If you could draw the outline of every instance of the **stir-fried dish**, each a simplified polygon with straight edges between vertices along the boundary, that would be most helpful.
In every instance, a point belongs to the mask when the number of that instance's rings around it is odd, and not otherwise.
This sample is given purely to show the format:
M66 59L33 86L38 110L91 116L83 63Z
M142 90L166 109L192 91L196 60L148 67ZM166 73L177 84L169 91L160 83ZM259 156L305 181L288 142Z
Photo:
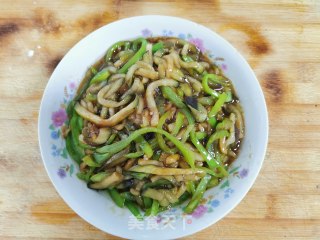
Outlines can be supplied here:
M105 56L88 71L75 97L67 107L69 122L64 131L68 153L79 164L80 172L76 175L87 183L88 188L107 191L118 207L126 206L138 219L142 218L141 209L146 216L155 216L160 212L186 202L185 213L192 213L199 204L206 190L215 186L228 174L227 168L237 156L244 133L244 124L241 107L229 79L224 76L220 68L212 62L192 44L177 38L140 38L130 41L120 41L109 48Z

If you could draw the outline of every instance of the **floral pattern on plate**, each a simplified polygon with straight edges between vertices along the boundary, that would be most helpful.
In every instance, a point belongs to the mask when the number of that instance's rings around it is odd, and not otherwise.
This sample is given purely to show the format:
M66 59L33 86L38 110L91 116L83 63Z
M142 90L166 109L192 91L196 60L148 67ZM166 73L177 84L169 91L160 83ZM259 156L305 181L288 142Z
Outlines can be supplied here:
M63 100L58 109L51 114L51 123L49 126L50 131L51 147L51 155L56 158L59 158L64 160L68 160L68 155L64 140L62 134L62 127L68 122L68 118L66 110L68 104L73 98L76 91L77 86L74 82L70 82L67 86L64 87L64 96ZM74 167L73 162L69 164L65 163L59 167L57 171L57 175L62 179L69 175L71 177L74 171Z

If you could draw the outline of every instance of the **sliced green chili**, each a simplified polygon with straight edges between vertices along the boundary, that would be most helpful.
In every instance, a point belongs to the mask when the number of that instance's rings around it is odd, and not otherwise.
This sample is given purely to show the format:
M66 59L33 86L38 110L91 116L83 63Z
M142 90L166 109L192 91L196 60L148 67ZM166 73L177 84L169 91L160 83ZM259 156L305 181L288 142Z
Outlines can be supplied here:
M189 194L186 190L181 196L178 201L178 202L171 204L165 207L159 207L159 211L157 212L162 212L167 210L173 207L178 206L182 204L184 202L190 197L190 192Z
M227 96L226 101L227 102L231 102L233 99L232 93L230 89L229 91L226 91Z
M186 106L181 99L174 91L171 87L167 86L162 86L160 87L164 97L168 99L175 105L179 108L187 108Z
M219 97L219 93L216 91L210 88L208 84L208 81L211 81L216 83L220 83L219 78L219 76L215 74L205 74L202 79L202 84L204 92L205 92L210 95L215 97Z
M206 149L209 151L211 146L213 143L215 141L223 137L227 137L229 136L229 132L225 130L219 130L217 131L210 136L208 140L206 145Z
M172 149L167 146L163 137L161 134L156 134L156 138L160 148L165 152L168 153L172 154L176 152L176 149ZM162 127L165 122L168 118L170 116L171 112L167 111L164 115L163 114L159 120L157 127L158 129L162 129Z
M86 172L79 172L76 174L79 179L82 180L83 180L88 183L90 179L90 177L92 174L95 168L94 167L90 167L90 169Z
M166 98L176 106L181 109L181 111L186 117L190 125L194 123L194 119L191 113L188 108L181 99L174 91L171 87L166 86L162 86L161 89L162 92L164 97Z
M81 97L85 92L90 85L90 82L92 81L88 80L81 86L81 87L78 91L78 93L74 99L72 100L74 101L73 105L75 105L75 103L79 100L80 100ZM72 106L72 109L74 109L74 106Z
M192 181L187 181L186 183L186 187L188 192L193 195L195 191L195 183Z
M125 47L125 49L128 49L131 43L129 42L131 41L120 41L116 43L111 46L108 50L106 56L106 62L111 61L113 55L115 51L121 49L123 47Z
M218 99L210 111L208 115L209 117L210 118L215 116L221 109L223 105L226 101L227 97L227 94L225 92L220 95L219 95Z
M214 128L215 127L217 123L217 119L213 116L213 117L208 118L208 122L210 125L210 126Z
M207 174L202 178L195 191L190 201L184 210L187 213L192 213L197 206L199 205L200 201L202 198L209 182L211 178L211 176Z
M144 190L148 188L153 188L157 189L158 188L169 187L173 187L172 182L168 181L170 180L164 179L160 179L158 180L153 182L149 182L145 184L144 185L142 189Z
M143 196L142 198L144 205L145 208L150 208L152 206L153 202L151 198Z
M130 153L126 154L125 157L130 158L136 158L140 157L144 155L144 152L142 151L136 151L138 152Z
M119 70L119 73L126 73L128 69L143 57L143 55L146 51L146 47L147 43L146 39L142 38L140 38L135 41L142 43L141 44L140 49L134 54L132 58L130 58L126 64Z
M115 204L121 208L123 208L125 203L125 198L119 194L119 192L114 188L110 189L107 189L107 191L112 199L115 203Z
M176 119L173 131L172 132L173 135L177 135L183 125L184 119L184 115L180 112L178 112L176 116Z
M207 134L206 132L196 132L195 135L196 133L196 138L199 140L201 140L205 138L206 138Z
M135 142L139 144L139 146L147 157L150 158L151 158L153 154L153 150L149 143L142 137L144 136L140 136L135 139Z
M191 131L194 130L194 126L195 128L194 124L189 124L191 125L188 125L182 137L181 142L185 143L188 139Z
M139 208L137 204L131 201L125 201L125 205L135 217L139 220L143 220L143 217L140 212Z
M69 156L79 164L81 163L81 156L79 156L77 152L75 150L73 146L72 139L71 133L70 135L69 133L66 139L66 148L69 155Z
M90 67L91 73L95 75L98 73L98 72L95 67L91 66L93 67Z
M158 214L159 210L159 202L157 200L153 200L151 208L151 212L150 215L152 216L156 216Z
M219 163L217 163L215 159L209 154L200 142L196 137L195 131L193 129L190 134L190 138L193 144L197 149L200 153L207 163L210 169L214 169L220 167Z
M86 155L86 156L82 158L82 161L87 165L91 167L100 167L100 164L96 163L90 155Z
M217 186L219 183L219 178L213 177L212 177L207 186L207 189L210 188Z
M199 99L198 97L198 102L203 105L207 106L211 106L213 105L215 101L213 97L200 97Z
M111 74L109 70L107 69L109 68L104 68L96 74L90 81L90 85L104 81L105 81L109 78Z
M105 172L100 172L96 174L95 174L90 177L90 181L95 182L100 182L106 177L110 175L111 174L109 174Z
M66 110L69 120L71 119L74 111L74 106L76 102L76 100L72 100L68 105Z
M108 145L112 143L113 142L117 135L116 133L113 133L109 138L106 143Z
M152 46L152 53L154 53L158 51L159 50L164 48L164 46L163 42L159 42L155 44Z
M189 150L186 146L175 137L169 133L161 129L156 128L152 127L145 127L147 128L142 128L131 133L128 137L128 138L122 140L116 143L102 147L97 149L97 152L100 153L110 154L110 156L122 150L128 146L131 142L139 136L145 134L149 132L159 133L162 134L170 140L178 149L181 152L185 159L188 164L194 169L194 165L195 161L193 152Z
M81 130L79 126L78 117L78 116L75 112L70 121L71 135L71 145L76 153L78 157L77 159L82 159L84 156L84 150L79 144L79 137Z
M135 197L132 193L128 192L123 192L119 194L126 200L124 201L135 201Z
M96 101L97 100L97 96L91 93L87 93L85 98L87 98L85 99L91 102Z
M183 55L182 58L184 62L190 62L195 61L189 56Z

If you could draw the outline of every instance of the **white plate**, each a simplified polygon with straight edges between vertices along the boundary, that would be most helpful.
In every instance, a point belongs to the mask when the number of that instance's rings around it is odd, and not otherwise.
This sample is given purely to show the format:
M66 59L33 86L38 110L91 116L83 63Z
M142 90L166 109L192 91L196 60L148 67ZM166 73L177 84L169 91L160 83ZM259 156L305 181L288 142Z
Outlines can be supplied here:
M213 224L222 218L240 202L252 186L261 168L267 146L268 130L268 119L266 106L263 94L258 82L252 70L242 56L224 39L204 26L180 18L163 16L140 16L114 22L95 31L80 41L66 54L53 73L46 87L41 104L38 125L40 147L42 158L48 174L57 191L67 204L80 216L94 226L104 231L117 236L133 239L173 239L195 233ZM74 95L77 87L89 67L105 54L106 50L114 43L120 40L131 39L141 36L173 36L185 39L195 44L213 60L217 58L224 59L215 61L232 81L244 110L246 132L239 158L229 168L230 176L222 181L219 186L206 192L204 201L192 215L186 215L181 211L181 207L172 209L153 218L137 221L128 210L116 207L109 197L87 188L86 184L77 178L78 166L68 157L64 141L61 136L61 126L67 119L65 108Z

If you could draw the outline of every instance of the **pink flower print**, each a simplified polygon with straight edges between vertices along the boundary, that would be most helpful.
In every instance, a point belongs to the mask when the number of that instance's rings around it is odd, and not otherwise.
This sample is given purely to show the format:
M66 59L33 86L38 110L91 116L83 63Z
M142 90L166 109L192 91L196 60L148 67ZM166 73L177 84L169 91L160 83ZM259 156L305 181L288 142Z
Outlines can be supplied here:
M207 211L207 207L206 207L203 205L199 205L194 211L192 214L193 217L195 218L199 218L204 215Z
M143 29L141 33L142 33L142 36L147 37L151 37L152 35L152 33L149 29L145 28L147 29Z
M228 69L226 64L224 63L220 65L222 66L221 67L223 71L227 71L227 69Z
M240 172L239 174L240 178L244 178L248 176L248 174L249 170L245 168L243 168Z
M58 176L62 179L66 177L66 173L65 169L61 168L59 168L57 172Z
M52 118L53 124L55 127L59 127L62 126L67 119L67 115L65 109L62 108L57 111L52 113L51 120Z
M74 90L76 87L76 86L75 82L71 82L70 84L69 82L69 86L70 90Z
M205 49L203 44L203 40L198 38L190 38L188 41L193 44L203 53L205 52Z

